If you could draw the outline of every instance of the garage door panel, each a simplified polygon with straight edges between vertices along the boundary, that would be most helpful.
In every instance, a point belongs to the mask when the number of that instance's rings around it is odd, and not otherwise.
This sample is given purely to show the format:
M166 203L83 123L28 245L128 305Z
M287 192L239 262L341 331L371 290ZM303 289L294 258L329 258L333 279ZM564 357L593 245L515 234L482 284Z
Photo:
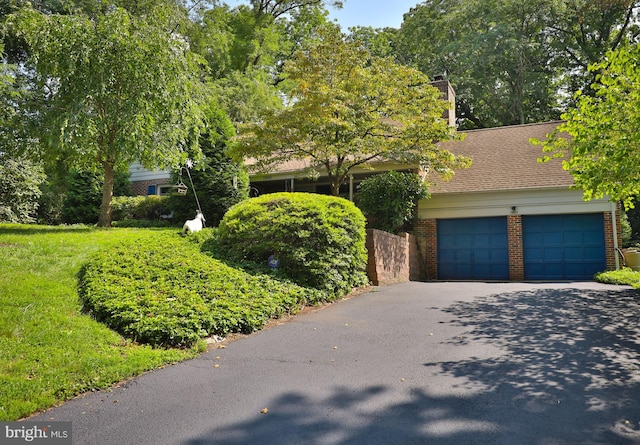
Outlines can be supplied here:
M541 280L592 279L593 274L606 268L606 257L604 233L604 219L602 214L578 214L574 215L545 215L523 216L523 242L525 279Z
M507 222L505 217L498 218L475 218L438 220L438 275L439 279L482 280L507 280L509 271L508 262Z
M564 237L565 244L569 244L582 245L586 236L588 238L589 235L585 233L581 232L567 232Z
M565 256L566 260L573 261L584 261L586 258L586 253L584 248L580 247L567 247L565 250Z
M546 232L542 234L542 243L547 244L561 244L563 241L563 233L561 232Z

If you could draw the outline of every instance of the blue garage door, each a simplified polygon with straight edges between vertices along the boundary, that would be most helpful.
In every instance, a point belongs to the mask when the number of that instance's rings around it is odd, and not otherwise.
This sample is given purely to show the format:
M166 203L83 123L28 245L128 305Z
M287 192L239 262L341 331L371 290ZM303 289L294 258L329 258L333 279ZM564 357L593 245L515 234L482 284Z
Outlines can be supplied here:
M446 219L437 221L438 269L438 279L467 280L509 280L507 219L503 217L490 218Z
M606 270L606 255L603 214L578 214L568 215L523 216L523 246L525 279L536 280L591 280L596 272Z

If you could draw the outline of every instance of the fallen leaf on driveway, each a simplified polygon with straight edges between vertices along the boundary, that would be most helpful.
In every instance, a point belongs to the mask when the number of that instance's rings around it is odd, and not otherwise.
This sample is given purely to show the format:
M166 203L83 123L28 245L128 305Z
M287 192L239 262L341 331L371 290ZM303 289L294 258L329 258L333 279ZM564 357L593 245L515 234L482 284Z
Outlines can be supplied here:
M263 408L260 412L263 414L269 413L267 412L269 411L268 408L264 407L266 408Z

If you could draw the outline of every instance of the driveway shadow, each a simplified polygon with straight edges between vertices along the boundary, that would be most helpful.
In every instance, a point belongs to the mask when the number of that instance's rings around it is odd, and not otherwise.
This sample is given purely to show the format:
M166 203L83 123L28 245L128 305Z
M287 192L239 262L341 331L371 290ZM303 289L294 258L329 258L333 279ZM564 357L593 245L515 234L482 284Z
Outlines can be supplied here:
M232 445L249 444L451 444L640 444L640 295L634 290L539 289L477 298L472 301L455 303L441 310L449 317L445 323L461 328L464 334L444 340L445 346L460 350L489 345L502 353L487 360L470 357L454 361L422 363L426 376L445 378L453 385L440 392L431 387L408 387L401 400L383 404L386 396L398 391L390 386L373 385L368 387L334 386L324 399L313 398L300 391L287 392L269 402L269 413L255 416L243 422L214 429L187 443L191 445L212 444Z

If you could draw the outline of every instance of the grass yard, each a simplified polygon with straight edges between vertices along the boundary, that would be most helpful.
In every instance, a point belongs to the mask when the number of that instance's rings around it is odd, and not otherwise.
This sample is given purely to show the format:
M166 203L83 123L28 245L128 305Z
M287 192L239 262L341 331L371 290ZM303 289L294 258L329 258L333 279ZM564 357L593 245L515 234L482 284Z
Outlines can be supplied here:
M102 230L84 227L49 227L0 224L0 375L0 421L15 420L54 405L84 391L107 387L121 380L168 363L177 362L197 355L197 349L162 349L133 343L82 312L82 306L78 293L78 273L92 255L115 244L139 237L140 229L122 229Z
M85 391L102 389L122 380L163 365L193 357L207 348L203 339L214 334L248 333L262 328L270 319L297 312L302 307L336 299L336 295L296 284L263 265L254 265L249 271L214 258L217 249L205 246L217 233L210 228L189 237L182 237L177 229L119 229L103 230L85 227L50 227L0 224L0 305L0 421L15 420L55 405Z

